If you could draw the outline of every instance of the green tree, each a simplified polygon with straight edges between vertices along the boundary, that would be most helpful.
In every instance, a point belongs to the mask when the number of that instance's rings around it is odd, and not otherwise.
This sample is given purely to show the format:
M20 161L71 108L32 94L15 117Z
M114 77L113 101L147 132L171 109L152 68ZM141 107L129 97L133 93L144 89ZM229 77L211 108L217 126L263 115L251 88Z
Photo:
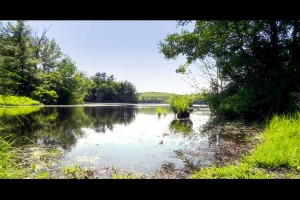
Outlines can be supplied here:
M35 56L35 49L33 45L33 41L31 35L31 30L29 26L23 21L18 21L15 23L8 22L5 24L1 22L0 33L0 67L2 68L1 73L1 82L4 83L2 91L8 92L8 90L15 94L29 96L32 91L34 90L33 85L36 81L35 74L35 67L39 60ZM3 88L4 87L10 87L10 89ZM5 79L4 76L8 76ZM6 81L9 81L5 84Z
M72 104L83 103L83 100L87 94L89 90L93 85L93 84L83 72L77 71L77 69L74 62L68 57L64 57L58 64L56 84L56 92L58 95L57 103L60 104Z
M225 20L221 21L196 21L193 31L184 30L180 33L176 33L168 35L164 42L160 42L160 51L164 54L166 59L175 59L180 53L186 56L187 62L176 70L179 73L185 73L188 66L200 60L204 60L208 57L215 60L218 71L219 77L224 83L222 91L215 93L208 93L207 97L209 105L215 113L234 117L255 118L288 111L292 111L296 109L293 97L300 92L300 71L299 66L300 62L299 53L300 44L299 41L299 20L236 20L234 21ZM189 22L181 21L177 24L182 27Z
M91 81L92 80L94 84L87 97L86 100L90 102L114 102L133 103L137 103L137 92L135 86L131 83L127 81L121 82L119 82L115 81L114 75L106 76L108 75L104 72L100 73L101 72L97 72L94 76L91 77Z
M44 104L55 104L57 103L58 95L56 91L57 91L57 85L59 85L60 81L60 77L57 71L46 73L44 73L40 68L37 73L37 78L38 80L37 85L35 88L35 89L32 94L33 98L43 103Z

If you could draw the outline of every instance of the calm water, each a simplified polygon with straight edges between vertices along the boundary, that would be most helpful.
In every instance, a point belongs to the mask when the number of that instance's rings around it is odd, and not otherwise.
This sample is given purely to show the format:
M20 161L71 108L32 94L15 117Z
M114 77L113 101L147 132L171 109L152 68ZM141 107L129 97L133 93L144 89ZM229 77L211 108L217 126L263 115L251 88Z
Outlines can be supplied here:
M76 163L80 165L87 166L94 168L99 167L110 167L114 166L120 169L132 170L138 173L145 173L152 174L166 166L172 166L176 169L193 166L194 167L199 167L203 165L210 165L214 157L214 149L211 145L211 140L209 136L202 133L200 128L210 119L210 113L207 107L195 106L189 121L183 121L174 120L174 114L170 112L165 116L158 116L156 112L156 107L165 105L128 105L120 104L106 105L97 105L57 107L38 107L4 108L0 108L0 122L6 125L5 129L0 130L0 135L6 135L12 133L28 137L32 140L44 146L50 146L66 151L66 155L61 162L61 166L68 166Z

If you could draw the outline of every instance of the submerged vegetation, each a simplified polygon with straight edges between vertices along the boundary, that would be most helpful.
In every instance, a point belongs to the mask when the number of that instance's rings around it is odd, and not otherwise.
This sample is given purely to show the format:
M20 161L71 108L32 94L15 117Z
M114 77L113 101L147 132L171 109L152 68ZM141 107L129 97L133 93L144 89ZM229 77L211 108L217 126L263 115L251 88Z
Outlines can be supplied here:
M36 144L32 144L28 146L20 147L18 148L14 147L14 143L18 138L12 135L4 137L0 137L0 179L21 179L25 178L34 179L43 179L64 178L77 179L88 178L92 177L93 172L90 168L85 169L75 164L70 167L61 168L57 168L57 163L59 159L63 155L60 151L53 149L45 148L41 147Z
M195 173L190 178L231 178L229 179L238 178L275 178L279 176L280 178L284 177L288 178L292 176L294 178L299 177L300 167L300 153L299 149L300 143L300 113L290 116L286 115L278 116L274 116L270 121L261 136L261 140L256 148L248 155L243 158L238 165L230 165L219 167L214 166L210 168L206 167ZM279 171L286 168L287 172L286 174L276 174L276 170Z
M24 106L39 105L43 105L38 101L34 100L28 97L21 96L5 95L1 95L0 93L0 106Z

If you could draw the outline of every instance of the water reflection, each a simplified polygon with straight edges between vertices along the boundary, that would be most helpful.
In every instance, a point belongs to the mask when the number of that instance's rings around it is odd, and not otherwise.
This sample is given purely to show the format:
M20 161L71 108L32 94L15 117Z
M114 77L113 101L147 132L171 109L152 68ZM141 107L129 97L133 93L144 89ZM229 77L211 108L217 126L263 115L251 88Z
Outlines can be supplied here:
M196 107L189 120L178 120L174 119L174 113L168 112L166 116L158 117L155 106L145 106L123 105L121 106L87 106L65 107L43 107L30 110L23 110L21 114L25 117L20 121L12 113L17 111L10 108L0 111L0 122L9 126L9 128L0 130L1 135L13 133L25 136L42 145L61 148L67 151L65 159L62 163L64 166L75 163L82 165L89 164L96 166L114 166L125 169L132 169L142 173L152 173L162 168L170 170L188 168L210 164L214 156L214 140L215 134L202 133L200 127L209 120L210 114L208 108Z
M169 128L172 133L182 133L183 135L187 135L193 131L193 122L189 119L185 120L181 120L175 119L170 123Z
M108 130L113 131L113 125L118 124L125 125L125 126L133 122L135 118L135 114L136 114L134 107L122 107L118 108L114 107L103 107L100 109L85 109L85 113L91 118L93 119L91 125L90 123L89 128L93 128L97 133L104 133Z
M0 121L4 124L8 126L6 129L0 130L1 135L7 135L13 133L21 136L25 136L42 145L65 149L63 150L69 150L76 145L77 139L82 137L86 134L81 128L91 128L100 133L105 133L106 130L113 130L114 125L119 124L126 125L134 121L136 111L135 113L134 107L127 107L69 107L54 107L10 108L1 108L0 113ZM24 145L25 140L18 142Z

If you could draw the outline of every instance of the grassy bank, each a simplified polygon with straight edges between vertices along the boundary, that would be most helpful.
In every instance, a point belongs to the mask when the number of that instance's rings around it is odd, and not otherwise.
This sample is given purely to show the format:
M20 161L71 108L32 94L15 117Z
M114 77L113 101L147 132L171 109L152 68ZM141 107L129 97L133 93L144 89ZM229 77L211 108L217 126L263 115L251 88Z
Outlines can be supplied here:
M225 178L229 179L258 178L300 178L299 174L300 172L300 113L290 116L285 115L281 116L274 116L270 121L266 127L259 143L255 149L248 155L243 158L238 165L229 165L221 167L206 167L195 173L190 178L207 178L218 179Z
M43 105L38 101L34 100L28 97L19 96L5 95L0 95L0 106L22 106L39 105Z

